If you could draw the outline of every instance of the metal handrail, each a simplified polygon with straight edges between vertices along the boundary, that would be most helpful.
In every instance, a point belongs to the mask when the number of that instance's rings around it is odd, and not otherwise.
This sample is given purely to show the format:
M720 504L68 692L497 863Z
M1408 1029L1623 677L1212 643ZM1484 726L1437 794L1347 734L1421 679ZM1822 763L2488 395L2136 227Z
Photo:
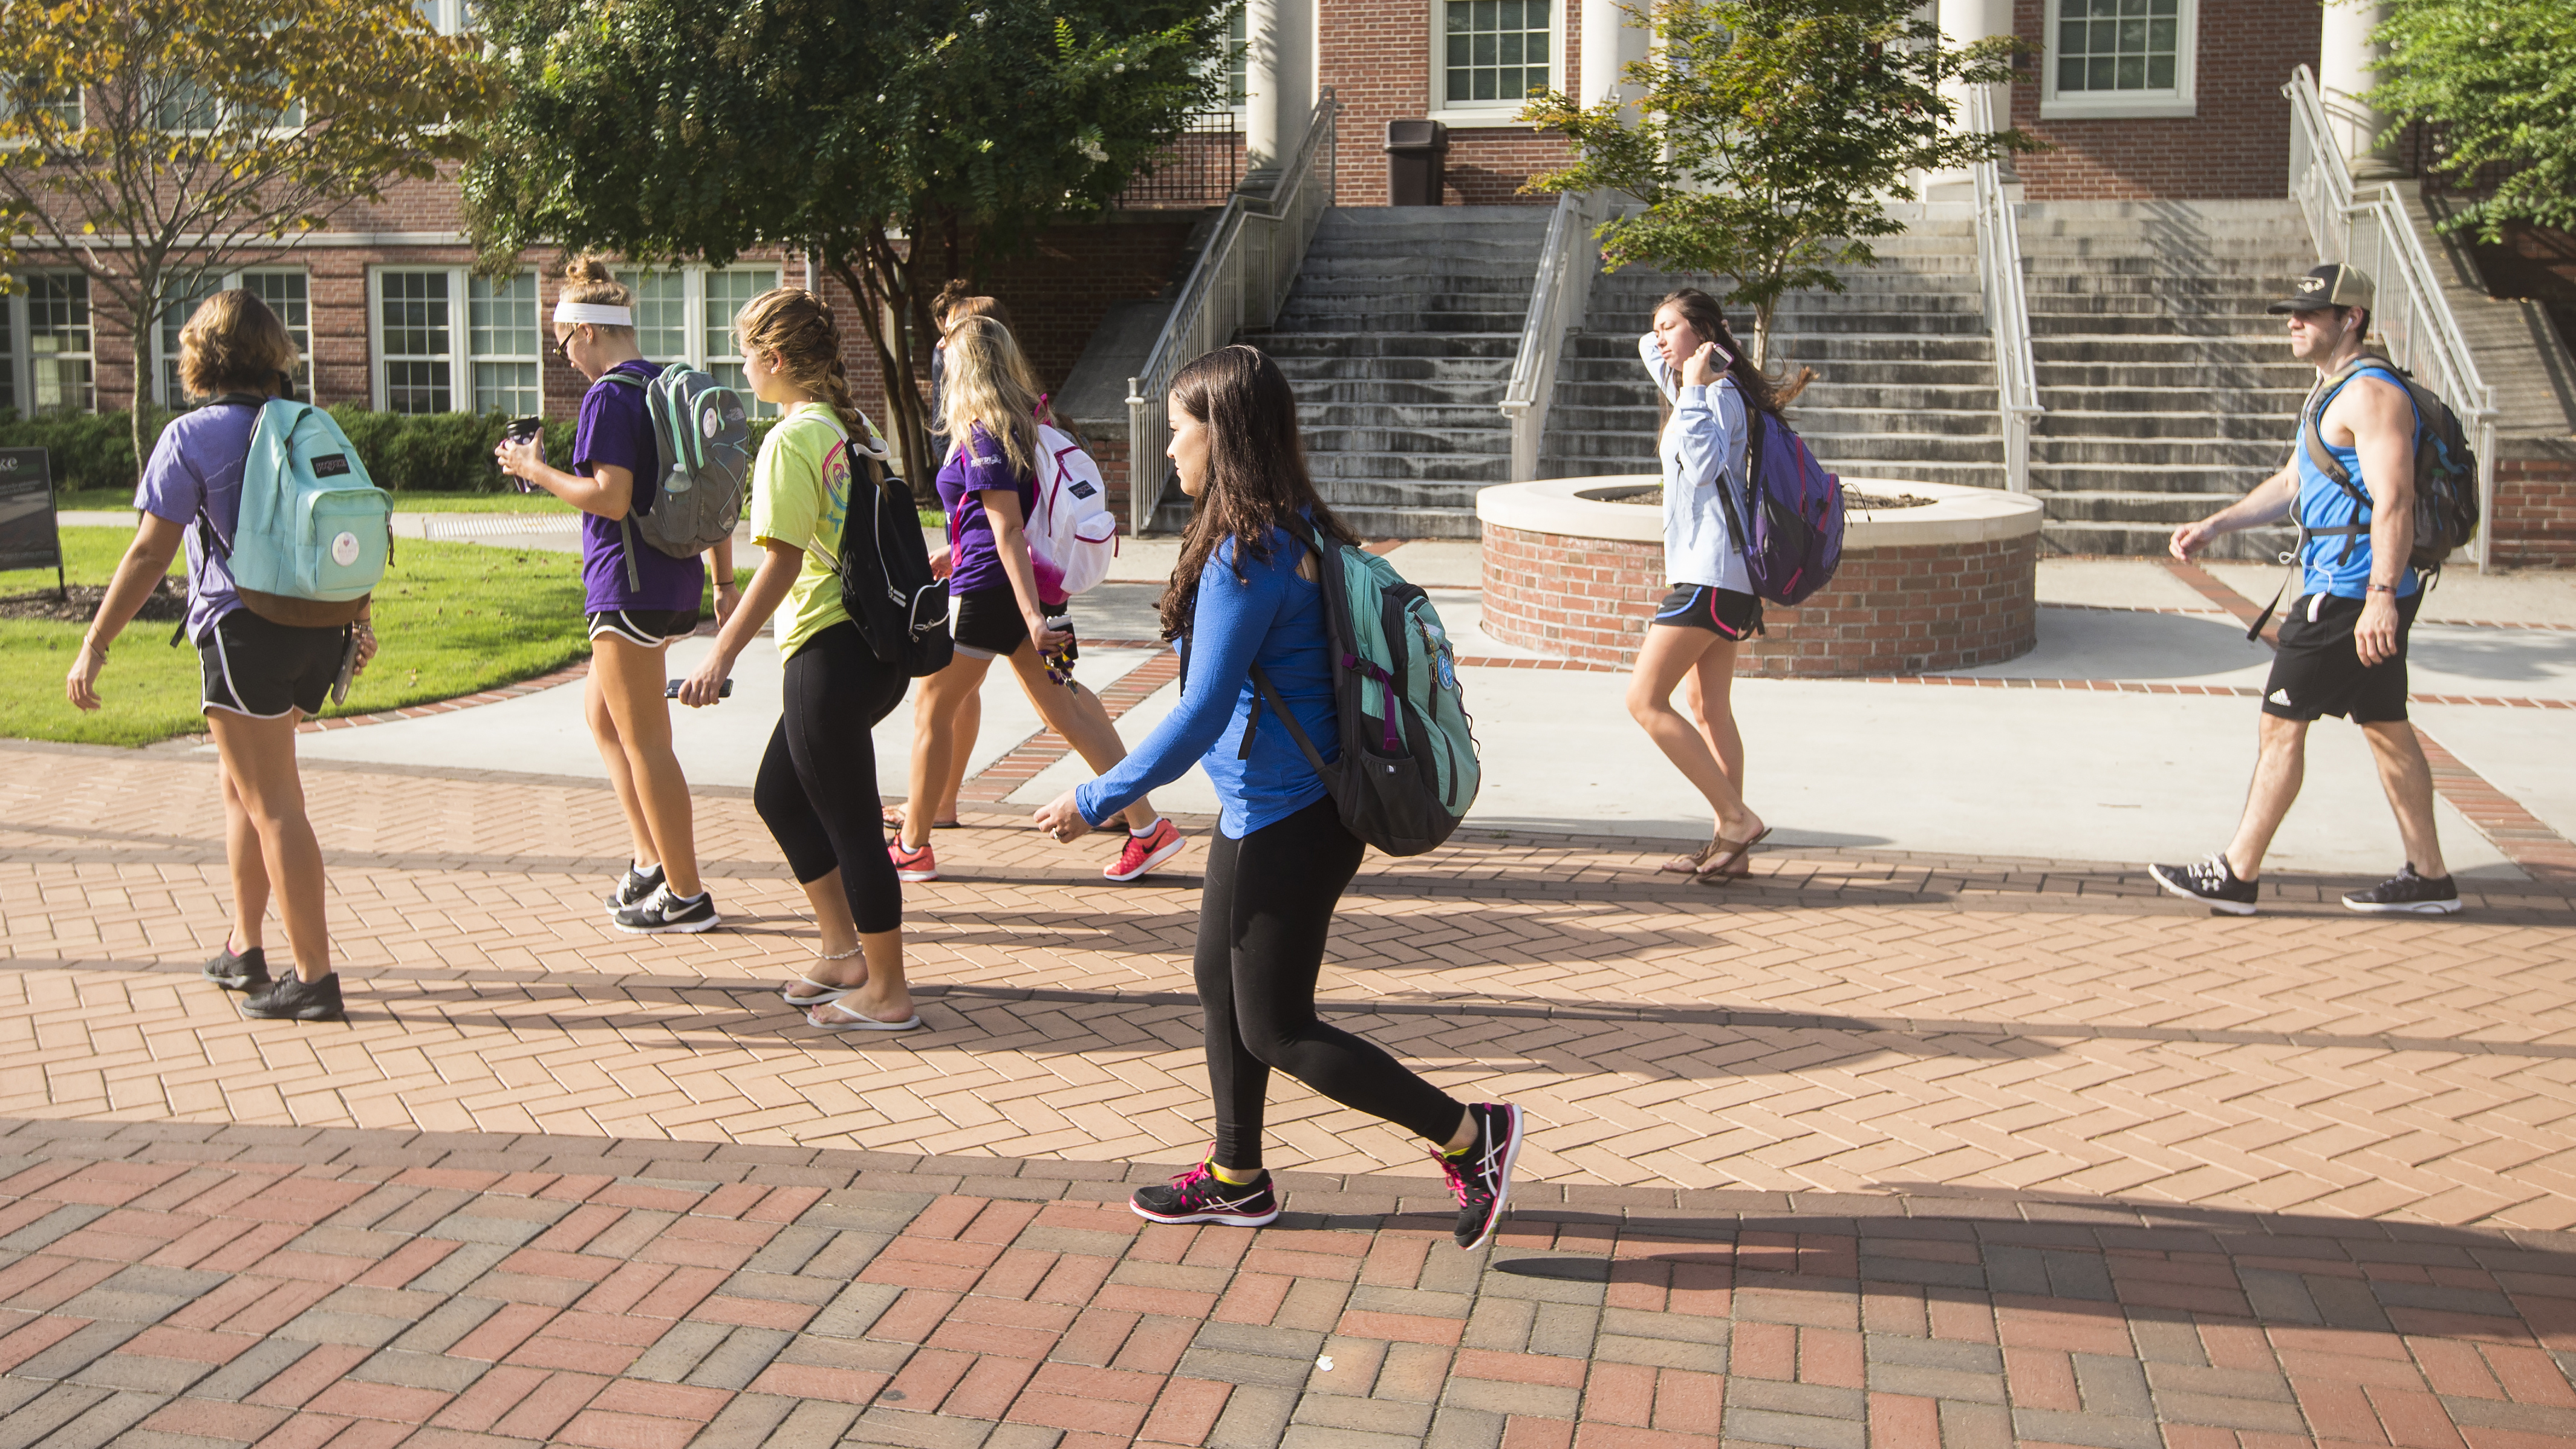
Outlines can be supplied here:
M2484 382L2395 187L2382 185L2366 196L2357 193L2311 72L2302 64L2282 90L2293 104L2289 188L2304 211L2320 262L2351 262L2370 274L2377 286L2371 325L2385 355L2450 405L2463 421L2477 454L2480 518L2492 521L2498 411L2492 386ZM2480 568L2490 563L2491 527L2482 527L2472 547Z
M1169 425L1164 398L1176 373L1190 361L1231 341L1236 331L1274 321L1325 212L1333 205L1337 187L1336 94L1328 87L1321 92L1301 139L1264 199L1237 195L1228 201L1138 375L1130 378L1128 455L1130 532L1143 533L1159 500Z
M2016 209L2004 189L1997 161L1987 160L1971 164L1981 289L1995 355L2000 423L2003 431L2007 488L2016 494L2030 490L2030 441L2034 418L2045 411L2037 399L2033 349ZM1966 97L1966 126L1979 135L1994 131L1990 92L1983 86L1971 88Z
M1591 198L1584 193L1561 193L1546 234L1511 376L1499 407L1509 420L1511 435L1511 482L1527 482L1536 479L1541 444L1565 335L1583 322L1591 279L1598 266L1598 245L1594 238Z

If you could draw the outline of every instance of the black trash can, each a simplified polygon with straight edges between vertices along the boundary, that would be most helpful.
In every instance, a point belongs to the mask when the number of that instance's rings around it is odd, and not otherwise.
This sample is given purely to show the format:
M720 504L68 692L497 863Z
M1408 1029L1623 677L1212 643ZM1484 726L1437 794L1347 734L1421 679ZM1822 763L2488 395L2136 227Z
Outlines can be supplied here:
M1426 119L1388 121L1384 146L1388 159L1390 206L1442 206L1445 177L1446 128L1443 123Z

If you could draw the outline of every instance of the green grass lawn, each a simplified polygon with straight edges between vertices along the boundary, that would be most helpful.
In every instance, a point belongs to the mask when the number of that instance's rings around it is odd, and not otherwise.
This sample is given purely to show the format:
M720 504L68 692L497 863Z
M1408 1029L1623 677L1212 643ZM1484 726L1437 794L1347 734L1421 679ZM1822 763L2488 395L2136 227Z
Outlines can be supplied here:
M577 555L399 539L385 582L375 594L374 620L382 651L331 715L364 713L454 697L551 671L588 654ZM80 624L0 618L0 736L136 746L203 730L196 651L166 646L173 624L136 621L118 638L98 685L105 708L85 715L68 704L61 686L86 627ZM64 528L68 580L75 584L106 584L132 535L122 529ZM55 577L48 571L0 572L0 598L53 588Z

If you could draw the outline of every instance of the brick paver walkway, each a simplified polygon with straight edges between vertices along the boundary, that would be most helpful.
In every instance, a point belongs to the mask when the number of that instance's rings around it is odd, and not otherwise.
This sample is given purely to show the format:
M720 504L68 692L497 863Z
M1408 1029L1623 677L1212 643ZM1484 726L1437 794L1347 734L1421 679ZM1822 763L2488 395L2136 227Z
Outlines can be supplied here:
M449 1432L622 1446L693 1442L1094 1443L1559 1445L2458 1444L2497 1449L2576 1442L2576 1181L2576 906L2562 885L2491 885L2454 921L2366 921L2332 906L2339 880L2275 880L2256 919L2210 919L2121 870L1804 851L1764 854L1756 881L1720 892L1657 880L1634 843L1484 835L1418 861L1371 860L1347 901L1321 991L1329 1010L1463 1093L1522 1101L1536 1116L1522 1215L1488 1255L1454 1251L1417 1143L1280 1081L1273 1100L1292 1216L1264 1233L1146 1229L1114 1201L1205 1143L1204 1086L1188 972L1199 848L1139 888L1100 883L1096 848L1056 848L996 810L940 840L948 880L907 893L927 1034L865 1042L809 1030L768 989L811 960L812 934L771 842L739 792L702 791L699 836L730 930L682 940L619 937L598 916L622 832L606 790L588 783L355 768L308 772L353 1020L330 1026L244 1022L194 971L223 933L224 867L211 764L179 755L0 743L0 1176L0 1444L440 1444Z

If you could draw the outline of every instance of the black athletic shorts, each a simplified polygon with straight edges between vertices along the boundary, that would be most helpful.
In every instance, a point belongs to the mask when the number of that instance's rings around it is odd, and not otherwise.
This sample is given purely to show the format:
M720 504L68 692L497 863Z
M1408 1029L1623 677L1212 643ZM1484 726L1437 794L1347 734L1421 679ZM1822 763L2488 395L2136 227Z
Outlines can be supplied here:
M2278 649L2264 692L2263 712L2286 719L2312 721L2324 716L2345 716L2357 724L2406 720L2408 688L2405 653L2408 636L2422 598L2421 591L2398 599L2397 653L2375 666L2363 667L2352 636L2365 601L2331 594L2306 595L2297 600L2278 630Z
M692 633L701 619L697 609L671 610L622 609L589 613L587 637L596 641L604 632L646 648L658 648L672 640Z
M1007 586L979 590L956 596L951 635L958 651L972 658L1008 657L1029 639L1014 589ZM1069 616L1068 604L1041 604L1041 613L1050 620ZM1068 660L1078 657L1078 649L1071 640L1068 621L1066 646Z
M1705 629L1731 641L1740 641L1763 630L1761 601L1752 594L1702 585L1676 584L1658 606L1653 623Z
M244 608L226 613L197 641L201 662L203 710L219 709L257 718L280 718L295 710L318 715L340 670L350 637L349 626L301 627L276 624Z

